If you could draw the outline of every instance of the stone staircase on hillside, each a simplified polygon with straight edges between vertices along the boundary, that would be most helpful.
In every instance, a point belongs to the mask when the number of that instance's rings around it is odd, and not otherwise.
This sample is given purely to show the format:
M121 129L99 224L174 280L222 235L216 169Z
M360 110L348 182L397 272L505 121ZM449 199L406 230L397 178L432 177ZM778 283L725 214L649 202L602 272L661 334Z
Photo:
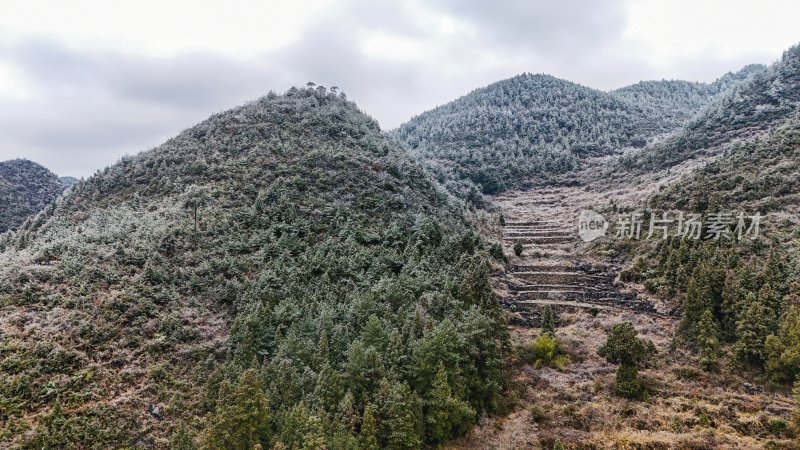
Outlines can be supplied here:
M504 229L504 242L509 249L517 242L522 242L524 250L520 263L509 266L502 278L502 283L507 294L501 300L502 306L512 314L512 324L537 327L544 305L550 305L555 311L586 310L593 312L622 308L644 313L656 313L652 303L639 299L635 294L621 292L615 284L616 272L608 268L577 261L574 255L578 244L577 232L557 219L527 219L506 222ZM538 207L550 206L539 203ZM551 199L543 199L549 204Z

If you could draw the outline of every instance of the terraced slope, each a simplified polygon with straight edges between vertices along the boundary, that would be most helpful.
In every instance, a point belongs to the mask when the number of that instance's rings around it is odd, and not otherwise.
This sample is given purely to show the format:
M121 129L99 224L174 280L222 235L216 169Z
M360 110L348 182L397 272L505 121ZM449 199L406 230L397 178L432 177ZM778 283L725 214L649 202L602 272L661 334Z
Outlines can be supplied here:
M501 292L501 300L504 308L512 313L511 322L516 325L536 326L543 306L550 305L555 311L588 310L593 314L601 310L628 309L645 313L655 313L656 309L649 301L637 298L635 293L621 291L619 284L615 282L619 269L605 263L591 262L580 256L583 243L578 238L576 220L581 206L569 201L571 188L547 188L500 196L495 199L505 213L504 241L510 252L516 242L521 242L524 249L520 258L508 267L507 271L495 279L496 286Z

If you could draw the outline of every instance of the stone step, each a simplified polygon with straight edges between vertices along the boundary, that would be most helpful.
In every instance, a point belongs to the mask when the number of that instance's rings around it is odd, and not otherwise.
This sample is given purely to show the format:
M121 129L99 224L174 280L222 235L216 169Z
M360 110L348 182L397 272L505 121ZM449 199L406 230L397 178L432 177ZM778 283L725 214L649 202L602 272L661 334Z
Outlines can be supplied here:
M577 301L563 300L533 299L514 302L518 305L547 305L566 306L578 308L593 309L598 309L607 310L612 308L608 305Z
M612 278L608 276L598 275L592 275L579 272L561 271L527 271L523 272L514 272L510 274L514 277L530 281L537 280L548 281L541 284L574 284L575 280L585 283L589 283L607 281Z
M506 227L527 226L544 226L544 225L557 227L561 225L561 222L550 220L545 221L543 220L536 221L532 220L526 221L514 221L512 222L506 221L505 225Z
M561 227L504 227L504 233L524 233L539 232L543 233L552 232L573 232L574 230Z
M524 244L539 244L560 243L564 243L576 241L574 237L558 236L529 237L507 237L507 236L503 239L508 242L514 243L518 241Z
M588 292L613 292L613 285L609 284L600 284L593 283L589 284L513 284L508 286L508 290L520 293L525 292L550 291L565 291L585 293Z
M572 272L590 274L607 274L613 277L613 274L602 267L586 265L586 266L563 265L549 264L528 264L526 265L511 265L507 268L509 272L525 272L529 271L556 272Z
M504 234L505 237L572 237L576 234L572 231L557 230L553 230L541 231L536 230L532 231L505 231Z
M561 290L535 290L533 291L516 291L517 299L521 301L532 300L557 299L562 300L568 300L585 301L604 304L612 304L616 302L622 302L627 300L621 297L617 297L616 293L612 291L600 291L594 292L577 290L573 291Z

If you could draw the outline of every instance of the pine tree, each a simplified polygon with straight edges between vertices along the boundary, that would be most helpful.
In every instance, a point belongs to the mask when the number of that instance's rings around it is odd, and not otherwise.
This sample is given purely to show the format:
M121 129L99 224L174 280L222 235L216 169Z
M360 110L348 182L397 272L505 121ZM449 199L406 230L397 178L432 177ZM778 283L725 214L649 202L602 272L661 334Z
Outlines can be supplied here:
M700 363L704 370L709 371L715 370L717 366L717 362L719 355L719 344L717 327L713 319L713 314L709 308L703 314L700 321L697 326L697 346L701 356Z
M713 309L714 305L710 273L706 264L701 262L694 271L689 281L686 295L683 302L683 312L681 324L681 329L682 333L689 341L694 342L697 336L697 324L706 310Z
M736 328L739 318L739 316L743 309L743 300L742 289L737 274L731 270L726 273L721 299L721 329L722 335L726 342L734 341Z
M781 320L779 332L775 335L770 335L765 342L765 349L767 354L766 369L773 379L780 380L792 380L800 378L800 307L791 304L785 311Z
M294 448L304 450L321 450L325 448L325 442L323 428L321 422L318 417L311 415L304 402L300 402L293 407L283 418L280 429L280 441L289 448Z
M547 333L553 335L555 334L555 320L554 313L552 307L548 303L543 309L542 317L541 322L542 333Z
M606 358L608 362L620 364L615 377L615 392L620 396L631 399L640 399L647 395L644 384L639 380L638 373L639 366L652 356L656 352L652 342L643 340L637 337L637 333L631 322L623 322L614 325L609 333L606 343L599 349L598 354Z
M765 362L767 356L765 346L766 339L771 334L773 329L772 325L774 321L772 317L773 312L757 298L751 293L746 296L744 303L748 305L744 313L741 317L737 324L737 333L738 339L734 345L734 352L736 357L740 362L759 367Z
M516 256L519 257L523 254L524 247L521 241L517 240L516 239L513 246L513 250Z
M440 363L426 407L425 421L426 425L426 441L433 443L442 443L466 431L474 419L475 411L465 402L453 396L447 378L447 372L444 365Z
M221 386L217 406L217 410L209 422L209 427L203 437L203 448L215 449L222 448L249 449L258 444L267 442L270 419L269 404L266 396L263 392L259 375L255 369L249 369L243 372L235 386L225 381Z
M379 395L383 403L380 410L380 432L381 440L384 444L384 448L394 450L409 450L421 447L422 441L418 427L418 417L415 412L418 406L411 390L406 383L383 380Z
M361 425L361 429L359 435L359 442L360 450L377 450L380 448L377 440L377 434L378 430L376 418L376 409L374 405L370 404L365 407Z

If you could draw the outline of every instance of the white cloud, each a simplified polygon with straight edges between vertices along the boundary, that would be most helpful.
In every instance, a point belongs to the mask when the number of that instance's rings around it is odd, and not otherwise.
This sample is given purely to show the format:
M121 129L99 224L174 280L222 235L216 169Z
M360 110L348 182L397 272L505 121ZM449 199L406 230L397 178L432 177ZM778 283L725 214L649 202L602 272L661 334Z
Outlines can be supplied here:
M120 155L147 149L204 117L274 90L281 91L310 80L326 86L337 85L386 128L394 127L414 115L487 84L525 71L550 74L606 90L645 79L680 78L707 82L749 63L770 63L797 39L794 18L800 17L800 4L777 0L757 3L632 0L605 2L578 0L571 2L514 0L416 0L397 2L364 0L258 1L141 0L134 2L95 0L51 1L33 0L0 0L0 160L28 156L62 174L85 175L114 162Z

